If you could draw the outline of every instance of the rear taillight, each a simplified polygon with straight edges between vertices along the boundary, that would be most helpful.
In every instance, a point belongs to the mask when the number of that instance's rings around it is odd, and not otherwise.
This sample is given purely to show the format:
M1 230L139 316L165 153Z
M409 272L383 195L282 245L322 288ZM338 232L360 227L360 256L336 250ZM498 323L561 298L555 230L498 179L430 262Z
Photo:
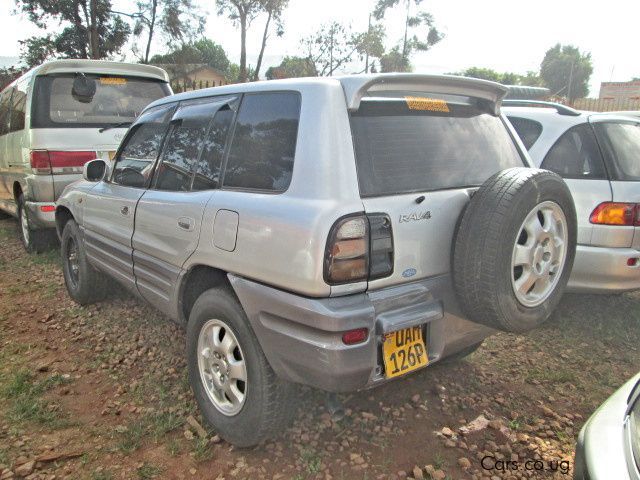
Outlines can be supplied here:
M632 203L610 202L603 202L594 209L590 216L590 221L592 224L605 225L632 226L636 226L640 225L640 205Z
M352 345L364 342L368 339L368 328L359 328L357 329L351 330L343 333L342 340L345 345Z
M332 228L327 243L324 270L325 280L330 284L339 284L370 280L390 275L393 270L393 247L391 223L390 218L384 214L372 214L343 217L336 222Z
M82 167L89 161L97 158L97 152L93 151L60 151L38 150L32 150L30 156L30 164L35 173L39 174L62 173L67 173L62 169L77 168Z

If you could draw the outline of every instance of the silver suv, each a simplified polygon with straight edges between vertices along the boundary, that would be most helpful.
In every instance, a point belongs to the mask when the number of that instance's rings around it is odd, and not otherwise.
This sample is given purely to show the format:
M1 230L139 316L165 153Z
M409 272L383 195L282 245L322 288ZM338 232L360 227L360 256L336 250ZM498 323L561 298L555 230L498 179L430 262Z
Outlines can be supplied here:
M204 418L227 440L239 446L251 446L274 434L293 415L294 384L305 384L336 393L370 388L448 357L468 354L497 329L518 332L535 327L547 318L564 291L575 253L576 219L570 192L558 174L531 168L526 151L499 110L506 88L491 82L457 77L393 74L288 80L225 86L167 97L151 104L129 129L111 166L99 159L84 165L84 180L66 188L55 210L66 283L70 296L82 305L101 299L109 289L104 279L111 277L186 327L188 368L191 385Z

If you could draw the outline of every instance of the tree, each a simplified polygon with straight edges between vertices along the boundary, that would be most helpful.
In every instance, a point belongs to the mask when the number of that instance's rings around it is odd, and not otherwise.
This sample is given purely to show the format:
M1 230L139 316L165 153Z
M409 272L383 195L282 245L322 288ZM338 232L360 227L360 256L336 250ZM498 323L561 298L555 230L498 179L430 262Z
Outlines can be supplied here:
M551 91L552 95L559 95L567 97L571 103L576 99L587 96L589 91L588 84L590 77L593 72L593 68L590 53L581 53L578 48L570 45L565 45L557 44L547 51L540 67L540 75L546 85Z
M205 20L194 4L192 0L140 0L136 3L137 11L132 13L122 12L113 12L135 19L133 34L138 37L146 33L144 52L139 59L144 63L148 63L152 42L155 35L158 31L164 35L170 46L177 42L183 42L191 40L196 36L202 34Z
M412 72L412 66L408 58L403 55L398 45L386 53L380 58L380 62L381 72Z
M266 78L270 80L277 79L305 77L312 77L318 75L314 64L309 58L292 56L286 56L279 65L270 67L266 72Z
M385 15L388 9L396 7L400 4L405 4L404 35L401 45L397 49L393 49L388 53L389 57L385 61L388 65L395 64L406 69L410 67L409 58L414 51L426 51L439 42L444 36L436 27L434 18L430 13L418 10L423 0L378 0L374 10L374 16L377 20L381 20ZM397 54L401 54L403 61L398 63ZM416 13L412 14L412 7Z
M383 26L379 24L376 25L371 23L371 14L370 16L367 31L357 34L353 38L353 42L356 46L356 50L359 55L360 59L365 61L364 73L368 73L373 65L370 61L371 58L375 58L379 59L385 54L384 39L386 34Z
M284 30L281 20L282 13L288 4L289 0L262 0L262 6L267 14L267 19L265 23L262 40L261 47L252 79L256 82L259 78L259 74L262 64L265 49L269 34L270 26L273 19L275 22L277 36L283 36Z
M246 59L246 37L247 31L251 23L263 10L263 0L217 0L218 10L219 15L227 15L235 24L240 26L241 47L238 82L246 82L248 78Z
M463 71L452 73L452 75L457 75L488 80L508 85L536 86L540 86L540 80L535 72L528 72L524 75L510 72L499 72L492 69L479 67L470 67Z
M155 55L150 59L150 63L155 64L173 64L178 66L178 74L186 74L186 66L192 64L205 64L215 69L224 74L227 81L236 81L238 71L232 71L232 66L223 48L218 44L208 39L200 39L200 40L182 45L182 46L162 55ZM232 77L235 73L236 77ZM182 71L179 70L182 66Z
M59 33L52 33L42 36L35 36L20 42L22 58L31 66L51 57L89 58L98 59L108 57L118 52L126 42L130 33L130 26L111 11L111 0L16 0L18 10L26 13L31 22L43 30L47 28L50 21L58 21L63 27Z

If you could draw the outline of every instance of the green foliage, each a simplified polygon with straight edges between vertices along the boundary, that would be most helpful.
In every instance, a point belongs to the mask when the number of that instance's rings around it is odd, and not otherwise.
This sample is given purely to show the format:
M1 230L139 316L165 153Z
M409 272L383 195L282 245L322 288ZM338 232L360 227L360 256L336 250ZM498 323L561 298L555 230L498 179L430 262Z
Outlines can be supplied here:
M386 53L380 58L380 66L382 72L412 72L412 66L407 56L403 55L398 45Z
M452 75L457 75L488 80L508 85L539 86L541 85L541 80L535 72L528 72L524 75L510 72L499 72L489 68L475 67L470 67L463 71L454 73Z
M165 54L154 55L149 62L153 64L175 64L179 70L173 74L186 74L186 66L193 64L205 64L217 70L223 74L228 81L235 81L237 78L237 71L230 62L224 49L218 44L208 39L201 39L184 45Z
M46 30L53 21L62 27L57 33L51 33L41 36L34 36L19 42L21 46L21 57L31 67L53 57L82 58L107 58L119 52L128 39L131 30L129 25L113 12L110 0L95 0L88 2L81 0L16 0L18 10L22 11L37 27Z
M309 58L294 56L286 56L279 65L270 67L266 72L266 78L270 80L277 79L307 77L317 76L317 72L314 64Z
M557 44L546 52L540 68L540 76L553 95L559 95L567 97L571 102L578 98L586 97L588 94L588 85L590 77L593 72L593 67L590 53L583 53L575 46Z

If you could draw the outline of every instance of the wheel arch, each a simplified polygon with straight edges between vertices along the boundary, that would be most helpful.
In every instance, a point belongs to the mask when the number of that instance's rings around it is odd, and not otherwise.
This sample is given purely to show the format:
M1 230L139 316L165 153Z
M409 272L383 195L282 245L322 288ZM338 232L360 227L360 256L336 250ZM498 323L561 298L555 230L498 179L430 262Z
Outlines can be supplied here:
M223 286L229 288L232 293L233 291L226 271L207 265L200 264L191 266L187 272L183 275L178 287L177 296L177 312L180 323L187 324L191 310L198 297L204 292L209 289Z
M12 188L13 197L16 203L17 204L19 197L24 194L24 191L19 181L14 181Z
M65 226L69 220L75 220L74 216L68 208L64 206L58 206L56 209L55 215L56 231L59 238L61 238Z

